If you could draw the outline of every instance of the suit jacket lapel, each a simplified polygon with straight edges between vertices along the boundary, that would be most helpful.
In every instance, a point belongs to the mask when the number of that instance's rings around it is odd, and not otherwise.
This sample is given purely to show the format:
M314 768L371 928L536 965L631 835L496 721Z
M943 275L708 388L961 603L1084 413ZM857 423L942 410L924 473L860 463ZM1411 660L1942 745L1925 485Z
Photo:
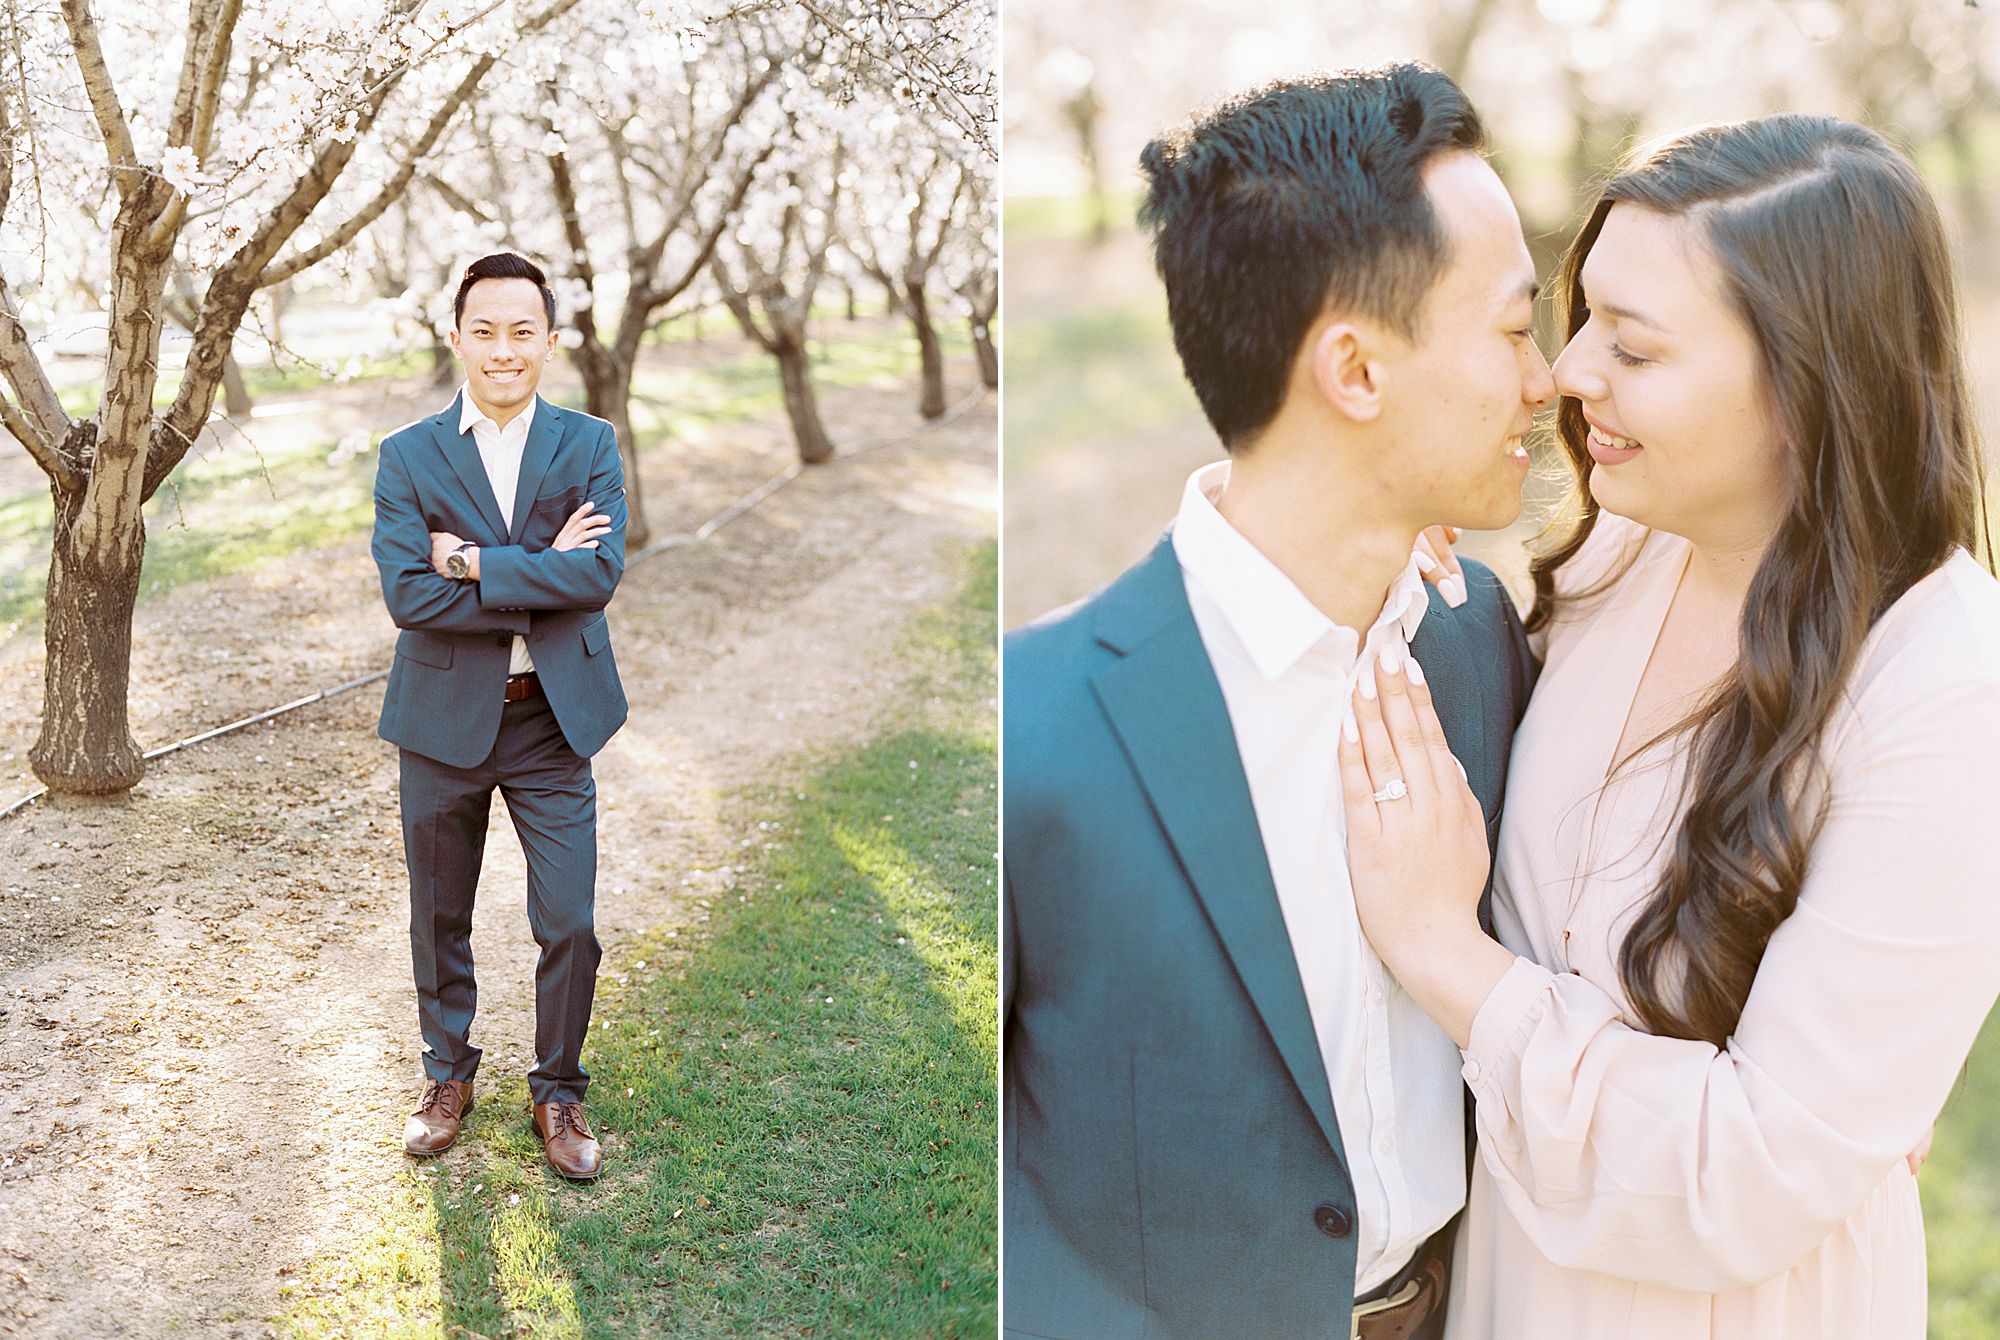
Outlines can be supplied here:
M486 545L499 545L507 543L508 531L472 432L458 431L462 393L441 416L433 420L434 434L444 457L475 505L489 529L489 535L473 538Z
M1171 844L1274 1044L1334 1152L1345 1161L1330 1089L1222 692L1195 624L1171 542L1163 539L1147 562L1106 595L1098 620L1099 639L1126 655L1097 675L1093 686Z
M561 412L538 397L533 421L525 447L515 496L513 514L507 534L510 542L519 536L540 484L556 453L562 434Z
M1430 605L1410 645L1410 654L1423 665L1433 704L1453 755L1465 770L1468 784L1481 802L1490 844L1503 795L1494 772L1499 762L1488 746L1479 684L1474 677L1480 670L1480 659L1469 653L1463 617L1456 617L1433 587L1426 587ZM1478 919L1485 930L1492 934L1492 874L1491 869L1478 908Z

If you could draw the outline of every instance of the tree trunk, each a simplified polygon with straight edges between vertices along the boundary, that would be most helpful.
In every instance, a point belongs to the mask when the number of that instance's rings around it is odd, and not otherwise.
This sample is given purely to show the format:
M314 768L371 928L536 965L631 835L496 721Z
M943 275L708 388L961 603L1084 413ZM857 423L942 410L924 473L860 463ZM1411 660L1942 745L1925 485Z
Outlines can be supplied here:
M52 489L56 515L46 592L44 702L40 732L28 755L33 772L51 791L93 795L115 795L129 790L144 774L143 752L130 735L127 696L131 655L131 632L146 537L143 519L114 533L109 558L86 551L79 542L86 492Z
M779 367L787 413L792 426L801 462L815 465L834 456L835 445L827 434L820 416L811 377L810 357L803 340L781 336L778 346L774 351Z
M905 283L908 300L907 310L918 339L922 366L922 391L919 413L927 420L942 417L947 409L942 349L929 312L924 282L912 280Z
M457 362L448 341L436 335L433 328L430 345L431 367L429 378L430 389L441 391L455 383L458 375Z
M253 406L253 402L244 379L243 372L232 351L225 356L222 367L222 378L225 412L230 416L241 417L249 414Z
M851 323L858 319L857 297L854 285L850 280L843 278L842 283L844 294L844 309L845 319Z
M633 366L612 353L587 343L579 348L578 365L585 383L587 412L612 423L617 438L623 465L628 517L626 545L628 555L646 546L652 535L645 515L636 441L628 415Z
M997 389L999 385L999 358L991 337L989 322L975 317L969 323L982 382L987 389Z

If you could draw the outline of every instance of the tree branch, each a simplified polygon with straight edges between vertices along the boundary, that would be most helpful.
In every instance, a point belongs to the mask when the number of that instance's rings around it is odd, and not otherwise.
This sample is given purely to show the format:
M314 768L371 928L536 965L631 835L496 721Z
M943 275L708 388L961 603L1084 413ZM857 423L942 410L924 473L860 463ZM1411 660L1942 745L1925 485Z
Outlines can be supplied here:
M257 287L269 287L293 277L347 246L363 229L380 217L401 196L417 173L419 161L427 154L488 72L498 63L497 57L489 54L480 57L438 108L394 174L384 184L375 197L310 248L264 270L257 280Z
M179 391L170 409L154 421L141 497L149 498L184 455L209 415L221 377L222 365L254 292L277 279L266 277L275 257L331 190L411 64L406 63L379 80L357 115L355 136L329 142L282 200L275 205L249 239L232 254L210 282ZM518 35L533 33L573 9L579 0L557 0L519 26ZM294 260L313 259L284 271L292 274L321 258L317 247ZM406 187L419 152L399 175ZM481 57L482 74L493 62L492 57ZM80 0L63 0L66 5L84 3ZM379 200L383 209L391 200Z
M734 317L742 331L768 353L776 355L778 351L776 336L767 334L757 323L754 310L746 293L738 289L718 250L711 260L711 272L723 302Z
M183 62L167 127L167 143L171 145L190 144L195 115L197 92L205 70L208 48L221 34L216 31L222 0L190 0L183 52Z
M493 216L481 206L434 173L427 173L422 176L423 183L435 193L453 210L467 215L483 223L493 222Z
M61 9L70 34L73 53L110 161L121 198L145 179L139 166L131 135L99 42L97 26L87 0L61 0Z
M216 36L211 45L195 97L195 118L189 142L205 160L211 147L215 123L233 44L233 32L241 14L242 0L223 0Z

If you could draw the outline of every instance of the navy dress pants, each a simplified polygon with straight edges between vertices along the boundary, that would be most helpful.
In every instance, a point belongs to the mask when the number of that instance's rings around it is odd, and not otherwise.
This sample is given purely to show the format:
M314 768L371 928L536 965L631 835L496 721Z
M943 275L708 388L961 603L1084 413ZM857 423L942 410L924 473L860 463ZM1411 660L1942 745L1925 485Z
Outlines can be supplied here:
M536 1062L528 1077L532 1102L582 1101L589 1079L579 1056L588 1031L600 950L594 931L594 888L596 869L595 789L589 760L571 750L544 696L506 704L494 749L481 764L461 769L403 748L401 755L401 806L411 891L410 933L426 1074L433 1080L472 1081L482 1052L468 1041L477 998L469 933L494 789L503 795L526 857L528 919L540 952L536 975Z

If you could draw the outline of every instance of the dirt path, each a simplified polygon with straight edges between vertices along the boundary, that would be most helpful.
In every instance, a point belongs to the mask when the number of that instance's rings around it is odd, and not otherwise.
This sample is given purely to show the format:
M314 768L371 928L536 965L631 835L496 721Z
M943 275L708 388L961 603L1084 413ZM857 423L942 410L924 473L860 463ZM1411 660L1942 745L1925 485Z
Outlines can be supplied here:
M378 684L162 760L125 804L43 803L0 824L0 1336L270 1335L285 1279L365 1226L401 1167L400 1124L419 1082L393 749L374 737ZM966 546L995 532L995 408L989 395L949 422L814 469L706 542L670 550L629 571L609 614L633 717L597 760L602 825L598 909L606 978L625 972L634 933L692 915L756 838L733 827L722 800L744 784L782 776L801 754L864 735L907 678L894 653L905 620L954 590ZM135 731L149 744L355 677L386 662L391 635L363 540L314 555L312 561L179 590L141 610L135 643ZM475 925L484 1077L519 1076L531 1065L533 945L524 922L522 857L497 803ZM658 533L689 530L784 465L788 446L779 428L749 428L698 464L667 462L647 473ZM12 799L39 702L40 647L17 637L0 649L0 800ZM912 433L911 392L898 387L831 393L826 410L852 442Z

